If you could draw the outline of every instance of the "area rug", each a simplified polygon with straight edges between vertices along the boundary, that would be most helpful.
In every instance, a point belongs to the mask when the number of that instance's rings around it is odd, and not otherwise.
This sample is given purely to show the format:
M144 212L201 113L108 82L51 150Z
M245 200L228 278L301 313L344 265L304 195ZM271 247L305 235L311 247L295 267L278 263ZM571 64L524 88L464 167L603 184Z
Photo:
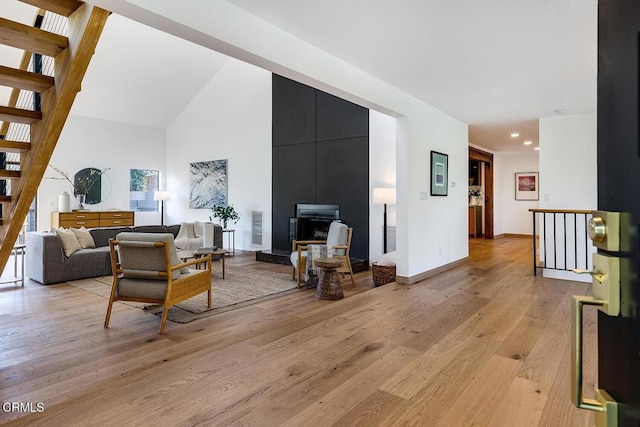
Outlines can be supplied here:
M168 312L168 320L179 323L187 323L194 320L230 310L242 307L298 291L296 284L289 274L263 271L254 269L239 267L227 268L225 279L221 279L217 274L212 277L212 309L207 309L207 293L202 293L170 308ZM67 282L73 286L108 299L110 295L112 280L112 276L93 278ZM156 314L162 314L162 305L148 304L124 301L120 301L116 304L126 304Z

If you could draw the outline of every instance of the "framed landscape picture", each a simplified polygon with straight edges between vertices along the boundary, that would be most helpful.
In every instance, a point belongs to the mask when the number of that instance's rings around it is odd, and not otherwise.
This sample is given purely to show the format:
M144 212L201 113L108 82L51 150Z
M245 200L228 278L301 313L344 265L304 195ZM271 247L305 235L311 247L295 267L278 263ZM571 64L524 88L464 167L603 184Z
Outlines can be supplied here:
M517 172L515 175L515 200L532 201L539 200L539 172Z
M448 155L439 152L431 151L431 196L448 196Z

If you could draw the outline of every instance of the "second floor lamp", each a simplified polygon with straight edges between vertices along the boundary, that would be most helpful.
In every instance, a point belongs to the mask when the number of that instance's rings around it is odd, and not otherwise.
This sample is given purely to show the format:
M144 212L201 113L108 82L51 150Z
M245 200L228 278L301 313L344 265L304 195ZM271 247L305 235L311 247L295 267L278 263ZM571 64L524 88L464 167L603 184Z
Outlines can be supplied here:
M373 188L373 204L378 205L384 205L383 230L383 254L387 252L387 204L396 204L396 188Z

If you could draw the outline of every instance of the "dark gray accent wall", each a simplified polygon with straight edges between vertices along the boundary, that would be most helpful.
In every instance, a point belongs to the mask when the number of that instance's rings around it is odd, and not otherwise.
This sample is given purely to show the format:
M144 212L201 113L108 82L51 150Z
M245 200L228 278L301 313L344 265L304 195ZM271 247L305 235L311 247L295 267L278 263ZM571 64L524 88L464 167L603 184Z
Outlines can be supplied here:
M272 143L273 147L272 242L273 249L291 250L288 238L289 218L295 215L295 203L336 204L340 205L342 221L354 228L351 253L352 258L369 259L369 113L368 109L273 73L272 82Z

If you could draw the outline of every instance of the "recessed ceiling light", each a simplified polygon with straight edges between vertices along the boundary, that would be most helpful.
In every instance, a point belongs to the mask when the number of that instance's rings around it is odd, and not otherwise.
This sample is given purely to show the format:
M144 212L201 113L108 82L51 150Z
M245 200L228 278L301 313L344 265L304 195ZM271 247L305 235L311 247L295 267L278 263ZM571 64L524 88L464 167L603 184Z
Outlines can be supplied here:
M519 137L521 135L518 133L514 132L513 134L512 132L510 136L513 138Z
M536 151L539 151L540 149L540 147L534 147L535 152Z
M532 141L524 141L524 145L531 145L532 143Z

